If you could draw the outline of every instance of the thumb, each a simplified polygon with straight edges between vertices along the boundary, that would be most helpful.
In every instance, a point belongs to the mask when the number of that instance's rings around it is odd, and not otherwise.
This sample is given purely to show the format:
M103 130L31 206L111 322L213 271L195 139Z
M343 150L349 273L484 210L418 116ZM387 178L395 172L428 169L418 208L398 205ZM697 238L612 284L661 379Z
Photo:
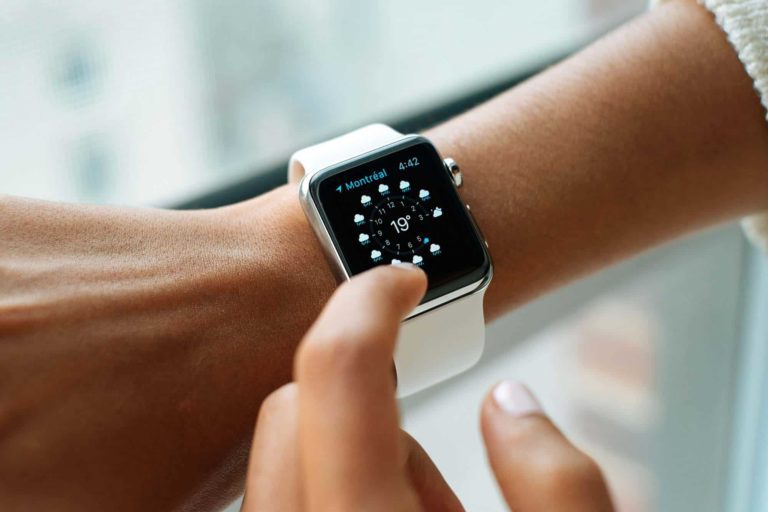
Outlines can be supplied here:
M537 400L526 387L516 382L506 381L500 383L487 395L482 407L481 426L489 461L507 504L516 512L535 512L556 510L560 512L582 511L597 512L609 512L613 509L607 488L600 469L591 458L573 446L545 415Z

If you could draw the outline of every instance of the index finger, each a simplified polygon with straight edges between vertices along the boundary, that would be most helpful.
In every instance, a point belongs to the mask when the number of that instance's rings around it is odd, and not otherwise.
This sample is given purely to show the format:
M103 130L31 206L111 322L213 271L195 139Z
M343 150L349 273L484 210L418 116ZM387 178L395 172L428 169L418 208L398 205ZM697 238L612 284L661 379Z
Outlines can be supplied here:
M357 276L339 288L303 341L296 357L295 376L299 386L299 429L302 463L308 509L315 510L312 504L339 509L343 504L359 506L398 485L405 485L400 452L399 423L392 372L392 359L400 322L418 303L426 290L426 277L422 271L413 266L391 266L377 268Z

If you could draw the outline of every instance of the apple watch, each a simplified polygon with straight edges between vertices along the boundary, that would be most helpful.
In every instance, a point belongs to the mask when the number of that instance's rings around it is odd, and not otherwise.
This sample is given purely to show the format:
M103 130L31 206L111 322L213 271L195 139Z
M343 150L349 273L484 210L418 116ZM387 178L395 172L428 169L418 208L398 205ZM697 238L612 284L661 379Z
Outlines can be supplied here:
M376 266L408 261L422 268L429 279L425 298L402 323L394 358L399 397L416 392L468 369L480 359L484 345L483 295L492 277L492 263L484 240L467 205L462 202L457 190L462 184L462 172L451 158L442 159L431 142L421 135L404 135L383 124L374 124L296 152L289 163L289 177L294 180L301 178L299 189L300 202L338 278L345 279Z

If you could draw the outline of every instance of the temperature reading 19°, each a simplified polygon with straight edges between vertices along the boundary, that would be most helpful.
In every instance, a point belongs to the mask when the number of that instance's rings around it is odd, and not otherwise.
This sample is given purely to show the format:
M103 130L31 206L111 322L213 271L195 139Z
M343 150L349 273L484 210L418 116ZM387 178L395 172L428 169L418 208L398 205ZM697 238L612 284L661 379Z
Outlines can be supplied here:
M369 219L370 237L381 249L397 256L410 255L425 245L425 231L428 227L428 219L432 216L418 201L403 195L388 196L375 206Z
M405 161L399 163L399 167L398 165L399 170L406 170L407 168L411 168L419 166L419 161L417 157L412 157Z
M396 233L400 234L399 233L407 231L409 228L409 222L412 216L408 215L404 215L406 216L398 217L397 219L390 222Z

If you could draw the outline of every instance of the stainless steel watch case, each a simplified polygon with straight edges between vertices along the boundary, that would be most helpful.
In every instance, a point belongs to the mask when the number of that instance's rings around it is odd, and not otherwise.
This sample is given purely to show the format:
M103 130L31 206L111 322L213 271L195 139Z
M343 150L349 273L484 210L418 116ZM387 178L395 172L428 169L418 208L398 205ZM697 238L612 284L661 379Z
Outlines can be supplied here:
M406 135L396 142L373 150L304 176L299 185L299 197L300 203L310 224L315 232L334 273L339 280L347 280L351 277L348 273L342 260L335 246L331 235L310 192L310 185L314 180L318 180L334 172L341 166L346 166L352 162L363 161L370 155L374 153L386 153L389 148L395 151L400 148L411 144L424 142L432 145L428 139L419 134ZM475 233L482 244L482 248L488 260L488 270L481 278L470 284L435 298L416 307L406 319L406 320L435 309L448 303L473 294L482 292L489 286L493 273L493 263L487 249L488 245L471 212L469 205L465 204L465 209ZM444 168L449 175L456 190L463 185L463 176L457 163L451 158L442 158Z

